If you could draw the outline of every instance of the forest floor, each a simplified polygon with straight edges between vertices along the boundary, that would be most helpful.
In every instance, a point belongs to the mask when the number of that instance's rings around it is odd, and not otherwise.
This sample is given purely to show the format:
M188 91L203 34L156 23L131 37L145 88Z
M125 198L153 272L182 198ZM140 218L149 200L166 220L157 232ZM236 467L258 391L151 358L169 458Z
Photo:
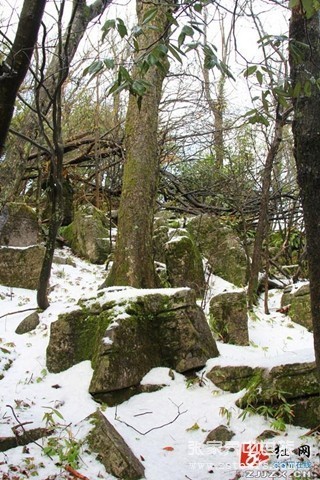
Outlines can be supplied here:
M243 419L238 417L243 412L234 404L245 392L233 394L221 390L204 377L204 372L216 365L244 365L270 367L286 363L309 362L314 360L312 335L305 328L291 322L289 317L275 311L280 305L281 291L270 291L270 314L265 316L261 302L249 319L250 345L243 347L216 342L221 356L210 360L195 382L190 382L181 374L169 372L168 368L157 368L149 372L144 379L145 383L166 384L160 391L137 395L117 407L107 407L103 413L119 432L145 467L146 480L225 480L243 478L309 478L312 469L299 469L297 465L299 459L293 451L303 445L310 445L309 463L314 467L319 461L319 447L316 436L303 437L308 429L290 426L275 439L268 440L268 460L257 467L240 467L240 452L245 452L249 445L258 446L257 436L270 427L271 420L257 415L248 415ZM44 480L77 478L63 468L67 464L79 460L76 471L91 480L113 478L86 448L81 442L84 434L79 423L100 406L89 396L88 389L92 373L90 362L86 361L58 374L49 373L46 368L46 349L49 338L50 325L60 314L73 310L79 298L94 297L106 274L104 267L92 265L73 256L68 249L57 250L57 256L70 258L75 265L54 264L51 280L50 307L40 315L40 324L32 333L17 335L14 330L31 311L24 310L36 308L36 291L0 287L0 372L4 377L0 382L0 437L12 436L12 428L23 423L26 429L55 424L55 440L49 444L47 438L23 447L16 447L0 454L0 479L16 479L34 478ZM227 425L235 434L230 442L207 445L203 443L208 433L219 425ZM217 277L211 277L210 294L233 287ZM293 469L283 467L292 461Z

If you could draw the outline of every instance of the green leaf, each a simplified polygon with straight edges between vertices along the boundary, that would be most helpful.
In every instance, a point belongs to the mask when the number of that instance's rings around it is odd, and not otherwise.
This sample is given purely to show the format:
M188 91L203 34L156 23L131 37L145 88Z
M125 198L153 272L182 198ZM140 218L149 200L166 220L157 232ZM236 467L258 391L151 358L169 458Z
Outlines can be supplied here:
M129 81L124 82L119 84L119 82L117 81L115 81L110 88L108 92L108 95L115 94L117 94L124 90L128 90L130 88L131 82Z
M190 52L189 51L197 49L200 45L200 42L191 42L185 45L187 47L186 52Z
M206 45L205 45L203 49L205 57L204 58L204 67L208 70L218 66L218 59L216 54L210 46Z
M202 3L197 3L193 5L194 10L199 13L201 13L204 6Z
M260 70L257 70L256 75L256 77L258 81L260 86L262 85L263 81L263 75Z
M187 432L192 431L196 431L200 429L199 425L197 424L199 423L196 423L190 427L186 429Z
M181 58L180 54L184 55L183 52L182 53L180 49L178 49L171 44L169 46L168 44L168 49L174 58L182 64L183 63Z
M146 92L149 85L148 83L142 80L135 80L132 84L131 88L130 90L133 95L137 95L142 97Z
M119 84L123 81L131 81L131 77L129 72L125 67L121 66L119 68L118 74L118 78Z
M187 25L186 25L182 28L181 33L182 33L186 35L187 36L191 36L191 38L194 34L194 30L191 26Z
M142 25L145 25L153 20L156 16L158 12L158 7L154 7L146 11L143 17Z
M114 29L116 25L116 23L114 19L110 19L106 21L102 28L103 33L102 38L103 41L104 39L111 29Z
M117 18L117 29L119 34L121 38L124 38L128 33L127 28L122 19L121 18Z
M103 67L103 62L100 60L96 60L98 61L95 61L87 67L84 69L83 74L84 76L88 74L93 75L94 75L100 71L101 71Z
M203 34L203 28L201 28L199 27L203 25L203 24L199 22L190 22L191 25L193 29L197 31L201 34Z
M247 68L244 73L244 77L247 78L251 75L255 73L257 69L257 66L256 65L252 65L248 67Z
M306 80L304 84L304 94L308 97L310 97L312 93L311 84L312 83L308 80Z
M103 62L106 68L109 69L114 69L115 67L115 62L113 58L108 58L103 61Z

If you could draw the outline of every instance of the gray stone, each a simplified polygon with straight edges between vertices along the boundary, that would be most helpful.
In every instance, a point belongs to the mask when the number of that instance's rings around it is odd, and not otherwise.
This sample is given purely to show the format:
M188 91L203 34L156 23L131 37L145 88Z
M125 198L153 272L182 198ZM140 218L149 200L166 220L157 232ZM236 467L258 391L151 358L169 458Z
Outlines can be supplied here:
M222 342L240 345L248 345L249 343L248 326L246 293L244 291L238 292L226 292L213 296L210 301L210 316L209 323L212 330Z
M23 203L12 203L5 204L0 214L0 245L20 247L24 247L37 244L41 238L40 230L36 214L32 208Z
M94 426L87 437L87 441L91 450L98 454L97 458L104 466L107 472L123 480L136 480L144 478L144 467L140 461L136 458L131 450L119 433L100 411L95 412L86 419L93 423Z
M24 334L29 332L33 330L39 325L40 321L39 316L37 312L33 312L33 313L27 316L18 326L15 331L16 334Z
M38 287L40 274L45 253L45 248L41 244L24 248L4 247L0 247L0 284L12 287L30 289L37 289Z
M182 373L186 371L203 367L208 359L219 355L216 345L203 312L196 303L194 292L188 289L149 290L147 294L143 290L123 289L124 300L117 297L117 304L112 298L112 289L104 289L94 303L84 302L81 309L64 315L60 315L58 320L51 325L50 341L47 350L47 368L53 372L62 371L83 360L91 360L94 371L89 390L94 397L109 404L118 403L135 392L146 373L154 367L165 366Z
M220 425L210 432L207 436L204 443L212 442L217 441L221 442L224 446L225 442L229 441L234 437L235 433L233 432L227 427L223 425Z
M213 273L234 284L240 287L245 285L247 280L247 258L243 247L238 237L234 231L223 223L217 218L208 214L204 214L193 218L187 224L187 228L192 235L202 255L209 260L208 262L212 269Z
M74 221L69 225L60 229L61 234L62 236L75 254L86 259L95 264L103 264L106 260L111 251L110 240L109 241L110 232L109 228L110 222L104 213L91 205L82 206L74 215Z
M303 326L310 331L314 330L313 329L311 312L310 293L310 288L308 283L295 290L291 288L289 291L285 291L281 299L281 305L282 307L290 305L288 313L292 321Z

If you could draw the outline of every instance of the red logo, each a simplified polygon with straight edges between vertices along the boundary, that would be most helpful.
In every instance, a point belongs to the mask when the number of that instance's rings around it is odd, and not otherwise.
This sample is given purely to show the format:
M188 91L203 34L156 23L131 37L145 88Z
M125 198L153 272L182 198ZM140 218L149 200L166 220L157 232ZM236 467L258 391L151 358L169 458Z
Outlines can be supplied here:
M262 443L253 444L255 443L247 443L241 444L240 457L240 467L255 467L266 461L270 458L267 454L264 447Z

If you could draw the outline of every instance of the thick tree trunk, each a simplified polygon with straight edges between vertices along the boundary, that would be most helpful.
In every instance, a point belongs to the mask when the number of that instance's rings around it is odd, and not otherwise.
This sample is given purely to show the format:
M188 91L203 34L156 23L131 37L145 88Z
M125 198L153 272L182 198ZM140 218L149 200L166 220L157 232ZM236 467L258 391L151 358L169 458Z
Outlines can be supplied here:
M316 13L308 20L299 7L293 9L290 25L291 52L290 59L291 75L294 88L299 89L300 84L301 92L294 100L294 120L293 124L294 144L294 152L297 168L298 181L301 193L301 197L304 215L307 243L307 252L309 267L310 288L315 352L318 374L320 379L320 248L319 244L320 232L320 125L319 121L320 103L320 91L318 85L313 80L319 78L320 53L320 12ZM300 45L301 59L292 55L293 48Z
M119 211L118 230L118 235L112 270L107 280L108 285L129 285L140 288L151 288L157 286L153 254L153 220L159 173L159 160L157 136L158 122L158 113L163 81L165 77L165 72L156 67L151 67L144 78L152 85L143 97L140 111L136 97L130 96L126 119L125 134L126 160L124 167L123 185ZM169 6L159 2L159 11L153 22L158 30L148 29L140 37L140 52L156 44L161 36L166 34L169 24L166 13ZM151 8L149 4L138 0L137 5L138 20L140 24L146 11ZM137 77L139 72L133 71L133 77ZM136 55L136 59L141 53Z
M5 142L13 114L15 101L20 86L26 75L32 57L38 34L46 2L46 0L25 0L22 9L14 42L10 51L7 57L0 67L0 157L4 152Z

